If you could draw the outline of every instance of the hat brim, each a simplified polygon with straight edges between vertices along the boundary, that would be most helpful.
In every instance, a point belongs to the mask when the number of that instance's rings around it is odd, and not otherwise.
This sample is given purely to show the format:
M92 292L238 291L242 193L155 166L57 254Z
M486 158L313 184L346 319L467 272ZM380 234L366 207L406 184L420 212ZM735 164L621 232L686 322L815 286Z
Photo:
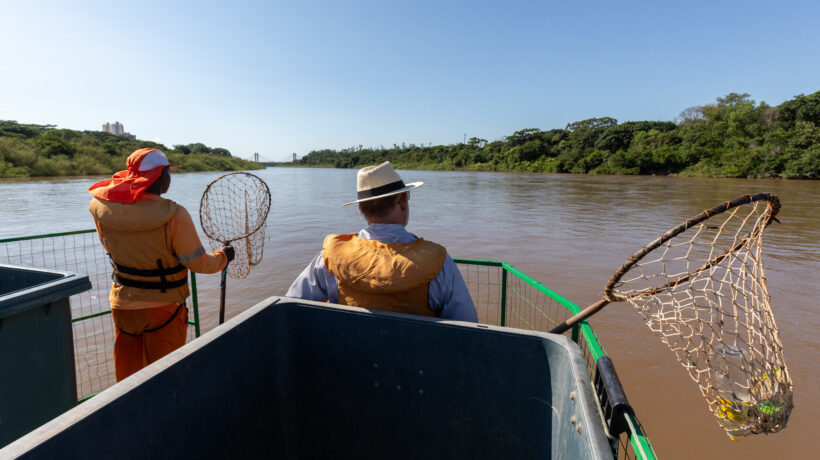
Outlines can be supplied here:
M391 192L376 196L362 199L347 203L342 204L341 206L347 206L358 203L368 201L374 200L406 192L412 190L421 186L424 183L420 181L418 182L413 182L408 184L404 187L400 189Z

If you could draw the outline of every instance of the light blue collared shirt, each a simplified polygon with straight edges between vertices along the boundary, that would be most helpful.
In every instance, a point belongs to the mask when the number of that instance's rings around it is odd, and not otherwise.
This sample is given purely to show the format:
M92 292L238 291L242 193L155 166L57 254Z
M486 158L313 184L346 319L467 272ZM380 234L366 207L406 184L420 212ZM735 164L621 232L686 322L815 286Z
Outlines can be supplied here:
M428 289L428 305L435 312L441 311L440 318L464 321L477 322L477 313L466 285L455 263L448 254L440 272L430 283ZM338 287L336 278L325 268L322 250L318 254L294 281L285 296L311 300L338 303ZM357 233L359 237L370 240L375 240L387 243L392 242L408 243L417 240L417 236L409 232L401 224L373 224Z

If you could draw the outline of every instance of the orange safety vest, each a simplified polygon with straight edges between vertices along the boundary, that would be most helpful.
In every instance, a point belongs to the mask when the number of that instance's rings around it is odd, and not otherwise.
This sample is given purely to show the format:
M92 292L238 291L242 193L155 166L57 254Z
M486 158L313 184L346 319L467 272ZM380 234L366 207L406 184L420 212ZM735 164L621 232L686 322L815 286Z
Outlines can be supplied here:
M166 225L179 209L178 205L172 201L162 198L125 204L101 200L93 198L89 208L96 222L101 242L110 257L113 267L111 296L125 300L166 302L179 304L184 303L189 294L187 279L189 270L182 265L167 243Z
M438 244L420 239L409 243L385 242L364 239L352 234L330 235L325 238L322 251L326 268L338 281L339 304L427 316L437 316L428 305L428 285L442 269L446 256L446 249Z

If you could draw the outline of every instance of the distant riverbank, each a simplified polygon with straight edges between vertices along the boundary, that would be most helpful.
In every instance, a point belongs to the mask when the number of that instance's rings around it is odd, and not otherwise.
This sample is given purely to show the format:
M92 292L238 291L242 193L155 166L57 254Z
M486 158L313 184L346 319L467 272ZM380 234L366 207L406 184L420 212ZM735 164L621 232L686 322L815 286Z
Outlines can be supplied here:
M224 171L262 169L264 165L234 157L225 148L212 148L200 143L174 146L170 149L163 145L148 141L134 140L99 131L80 131L61 129L48 125L32 125L0 120L0 178L51 177L109 175L124 169L127 156L139 148L156 148L166 153L171 163L181 166L177 171Z
M92 164L74 163L67 159L59 159L46 165L48 169L44 171L41 166L34 169L20 168L4 171L0 167L0 180L68 178L94 176L105 176L112 175L116 172L125 169L125 157L121 162L121 166L112 168L97 164ZM172 155L168 155L170 163L181 166L173 169L173 174L192 172L215 172L265 169L264 165L236 158L216 158L197 154L190 157L176 158Z
M760 177L734 176L707 174L700 174L689 172L678 173L674 172L658 173L646 173L646 174L631 172L608 173L594 172L568 172L546 171L535 168L509 168L503 165L488 163L471 164L467 166L456 167L451 163L405 163L385 159L372 163L362 164L354 168L359 168L369 164L377 164L383 161L390 161L394 168L399 170L469 172L525 173L530 174L567 174L625 176L666 176L675 177L743 179L758 179L762 178L804 180L820 179L820 173L815 177L790 177L772 176ZM302 165L297 163L286 164L282 163L268 167L312 168L349 169L348 167L341 167L331 164Z
M312 167L358 168L390 160L396 167L408 169L564 173L611 175L672 175L699 177L820 179L820 91L806 96L800 95L775 107L752 100L748 94L733 93L717 98L715 103L685 109L675 121L629 121L620 123L612 117L592 118L567 124L565 128L542 131L536 128L523 129L493 143L475 136L455 145L399 145L371 147L356 146L338 151L329 149L313 151L294 162L293 166Z

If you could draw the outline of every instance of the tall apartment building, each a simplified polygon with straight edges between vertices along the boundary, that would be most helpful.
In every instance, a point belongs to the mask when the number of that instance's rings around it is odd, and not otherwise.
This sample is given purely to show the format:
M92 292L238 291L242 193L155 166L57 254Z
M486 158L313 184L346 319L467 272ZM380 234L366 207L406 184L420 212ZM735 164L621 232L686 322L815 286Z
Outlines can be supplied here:
M109 133L119 136L125 137L131 139L135 139L136 136L124 131L124 126L118 122L112 123L107 122L102 125L102 130Z
M108 132L115 135L121 135L125 132L122 124L118 122L112 123L108 123L102 124L103 131Z

